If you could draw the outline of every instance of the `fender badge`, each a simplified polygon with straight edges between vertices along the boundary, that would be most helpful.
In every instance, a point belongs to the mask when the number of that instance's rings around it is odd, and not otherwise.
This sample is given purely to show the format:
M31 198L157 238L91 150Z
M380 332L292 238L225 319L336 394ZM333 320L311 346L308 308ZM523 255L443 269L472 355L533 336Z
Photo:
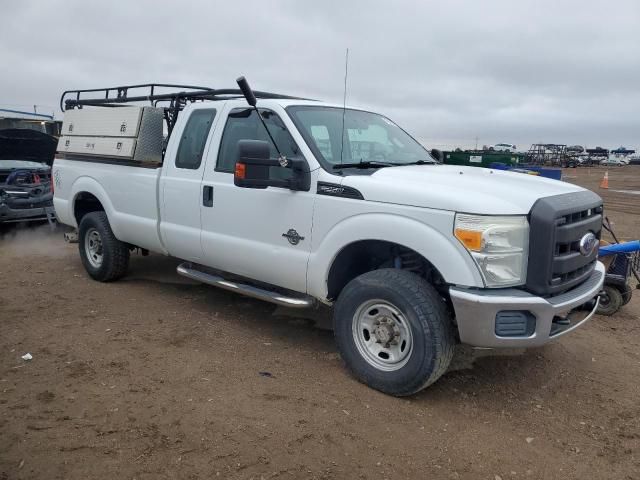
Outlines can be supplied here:
M296 230L294 229L290 229L286 232L281 235L287 239L291 245L297 245L300 241L304 240L305 237L300 236Z

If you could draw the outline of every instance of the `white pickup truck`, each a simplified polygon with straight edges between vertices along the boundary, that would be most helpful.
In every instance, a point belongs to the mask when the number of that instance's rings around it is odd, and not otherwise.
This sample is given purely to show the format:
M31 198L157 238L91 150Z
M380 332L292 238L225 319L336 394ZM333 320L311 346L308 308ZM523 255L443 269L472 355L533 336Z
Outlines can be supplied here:
M507 172L438 164L416 140L385 116L368 111L251 90L244 78L238 79L240 90L150 85L66 92L60 102L67 110L53 170L55 209L60 222L78 228L80 258L90 277L108 282L126 275L131 250L158 252L185 260L177 272L192 279L296 309L325 304L333 307L335 339L342 357L355 378L378 390L398 396L412 394L434 382L447 370L457 342L484 348L540 346L578 327L594 314L605 273L596 256L603 212L602 200L595 193L560 181ZM151 88L143 95L132 95L134 88ZM151 106L135 106L150 100Z

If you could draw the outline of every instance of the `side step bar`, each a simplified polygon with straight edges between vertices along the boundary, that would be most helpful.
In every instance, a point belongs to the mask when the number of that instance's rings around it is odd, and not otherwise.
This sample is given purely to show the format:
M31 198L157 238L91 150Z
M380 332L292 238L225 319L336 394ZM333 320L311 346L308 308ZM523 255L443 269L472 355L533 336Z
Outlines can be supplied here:
M232 291L254 298L290 308L306 308L311 307L315 304L315 300L311 297L305 296L295 297L286 295L282 293L268 290L234 281L228 280L220 276L195 269L190 263L183 263L177 267L177 273L191 279L227 290Z

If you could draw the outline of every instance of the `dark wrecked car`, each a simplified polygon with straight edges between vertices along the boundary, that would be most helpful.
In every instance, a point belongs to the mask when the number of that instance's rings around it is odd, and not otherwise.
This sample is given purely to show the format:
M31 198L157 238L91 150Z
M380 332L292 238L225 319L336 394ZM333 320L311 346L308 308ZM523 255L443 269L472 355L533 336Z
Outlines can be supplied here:
M0 130L0 223L46 220L53 221L54 217L54 211L52 199L51 172L50 165L55 152L55 137L28 130L18 129Z

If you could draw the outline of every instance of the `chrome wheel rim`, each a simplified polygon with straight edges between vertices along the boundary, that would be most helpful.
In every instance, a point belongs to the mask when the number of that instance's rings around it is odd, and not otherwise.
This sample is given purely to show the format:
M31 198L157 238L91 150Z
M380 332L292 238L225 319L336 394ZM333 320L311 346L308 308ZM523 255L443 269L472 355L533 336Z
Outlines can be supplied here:
M413 340L411 327L406 318L399 309L389 302L384 300L374 299L362 304L355 313L352 324L352 331L355 344L359 352L369 365L383 371L395 371L405 366L411 355L413 347Z
M103 246L100 233L94 228L87 229L85 236L85 250L87 258L92 267L96 268L100 268L103 262Z

